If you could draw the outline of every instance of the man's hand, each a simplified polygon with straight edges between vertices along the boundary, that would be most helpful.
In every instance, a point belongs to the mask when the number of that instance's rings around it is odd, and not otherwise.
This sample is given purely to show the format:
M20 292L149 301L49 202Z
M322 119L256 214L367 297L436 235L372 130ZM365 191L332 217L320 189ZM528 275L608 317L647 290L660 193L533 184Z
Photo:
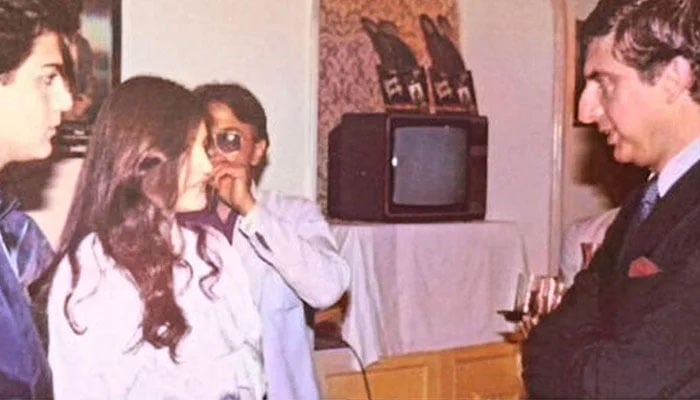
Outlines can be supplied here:
M537 324L539 321L540 315L529 316L531 315L524 315L522 320L518 324L518 332L522 335L523 339L527 338L532 330Z
M229 206L241 215L245 215L252 209L256 202L251 190L252 184L252 174L251 167L247 165L235 163L220 159L214 160L214 168L212 174L212 185L217 192L220 199Z

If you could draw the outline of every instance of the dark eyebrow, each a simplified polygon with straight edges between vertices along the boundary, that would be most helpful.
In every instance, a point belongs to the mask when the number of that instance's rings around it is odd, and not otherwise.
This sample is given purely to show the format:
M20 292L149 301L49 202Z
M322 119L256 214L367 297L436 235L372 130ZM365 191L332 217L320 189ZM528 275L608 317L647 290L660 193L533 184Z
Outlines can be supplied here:
M226 127L221 127L214 130L218 133L225 132L237 132L237 133L241 131L239 128L232 126L224 126Z
M58 70L62 70L64 68L64 64L60 63L46 63L41 66L41 68L54 68Z
M46 70L53 70L65 78L66 78L66 72L65 65L61 63L48 63L41 66L41 69Z

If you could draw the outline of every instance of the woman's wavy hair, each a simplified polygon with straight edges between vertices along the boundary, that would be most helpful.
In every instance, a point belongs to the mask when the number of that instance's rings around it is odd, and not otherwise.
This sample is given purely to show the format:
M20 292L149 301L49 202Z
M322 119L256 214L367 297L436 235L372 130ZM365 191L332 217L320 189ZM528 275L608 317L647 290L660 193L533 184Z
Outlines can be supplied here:
M107 255L113 258L118 267L125 269L137 287L144 305L141 339L157 348L169 347L171 358L175 359L177 344L188 331L189 327L182 310L176 303L173 285L173 269L179 266L187 266L171 243L171 228L175 224L174 209L178 195L178 180L180 167L204 118L204 109L192 92L168 80L152 77L136 77L125 82L116 88L101 107L94 126L89 147L63 233L55 264L66 255L70 259L72 271L72 287L75 288L80 277L80 265L75 254L80 243L91 231L96 233ZM71 292L65 302L66 315L76 333L80 330L71 317Z
M618 60L638 71L642 80L653 84L663 68L675 57L681 56L689 62L694 72L695 82L690 91L692 97L695 102L700 103L700 28L700 0L601 0L584 22L583 31L584 45L588 45L592 39L612 33L614 40L613 53Z

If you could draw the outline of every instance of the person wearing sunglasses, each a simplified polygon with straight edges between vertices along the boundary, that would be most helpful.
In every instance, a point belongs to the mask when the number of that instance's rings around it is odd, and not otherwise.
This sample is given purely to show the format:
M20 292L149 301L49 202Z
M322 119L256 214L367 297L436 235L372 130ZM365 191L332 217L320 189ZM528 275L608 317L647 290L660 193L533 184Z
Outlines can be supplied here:
M195 93L206 107L210 134L208 147L213 166L211 186L215 189L206 210L181 216L191 224L196 223L215 229L207 229L207 245L218 250L222 259L229 257L240 258L254 289L253 297L262 315L262 352L265 378L267 382L267 400L302 399L319 399L319 392L315 377L312 355L313 347L313 330L306 324L305 305L315 308L325 308L335 303L350 285L350 267L340 256L328 225L316 204L308 200L271 191L256 190L255 180L263 168L269 142L266 113L258 100L247 88L237 84L210 84L195 88Z

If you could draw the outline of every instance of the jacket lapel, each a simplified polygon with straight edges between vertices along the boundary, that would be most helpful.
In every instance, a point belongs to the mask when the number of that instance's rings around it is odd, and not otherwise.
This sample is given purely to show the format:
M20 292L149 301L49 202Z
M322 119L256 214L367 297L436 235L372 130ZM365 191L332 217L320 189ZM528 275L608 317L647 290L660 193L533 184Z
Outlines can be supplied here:
M670 233L675 229L695 211L700 205L700 160L670 188L663 198L658 201L655 208L648 218L640 224L636 231L630 234L633 235L626 239L626 244L620 256L620 264L623 269L634 259L638 257L651 255L653 251L669 238L679 236ZM640 193L636 198L635 208L639 202Z

